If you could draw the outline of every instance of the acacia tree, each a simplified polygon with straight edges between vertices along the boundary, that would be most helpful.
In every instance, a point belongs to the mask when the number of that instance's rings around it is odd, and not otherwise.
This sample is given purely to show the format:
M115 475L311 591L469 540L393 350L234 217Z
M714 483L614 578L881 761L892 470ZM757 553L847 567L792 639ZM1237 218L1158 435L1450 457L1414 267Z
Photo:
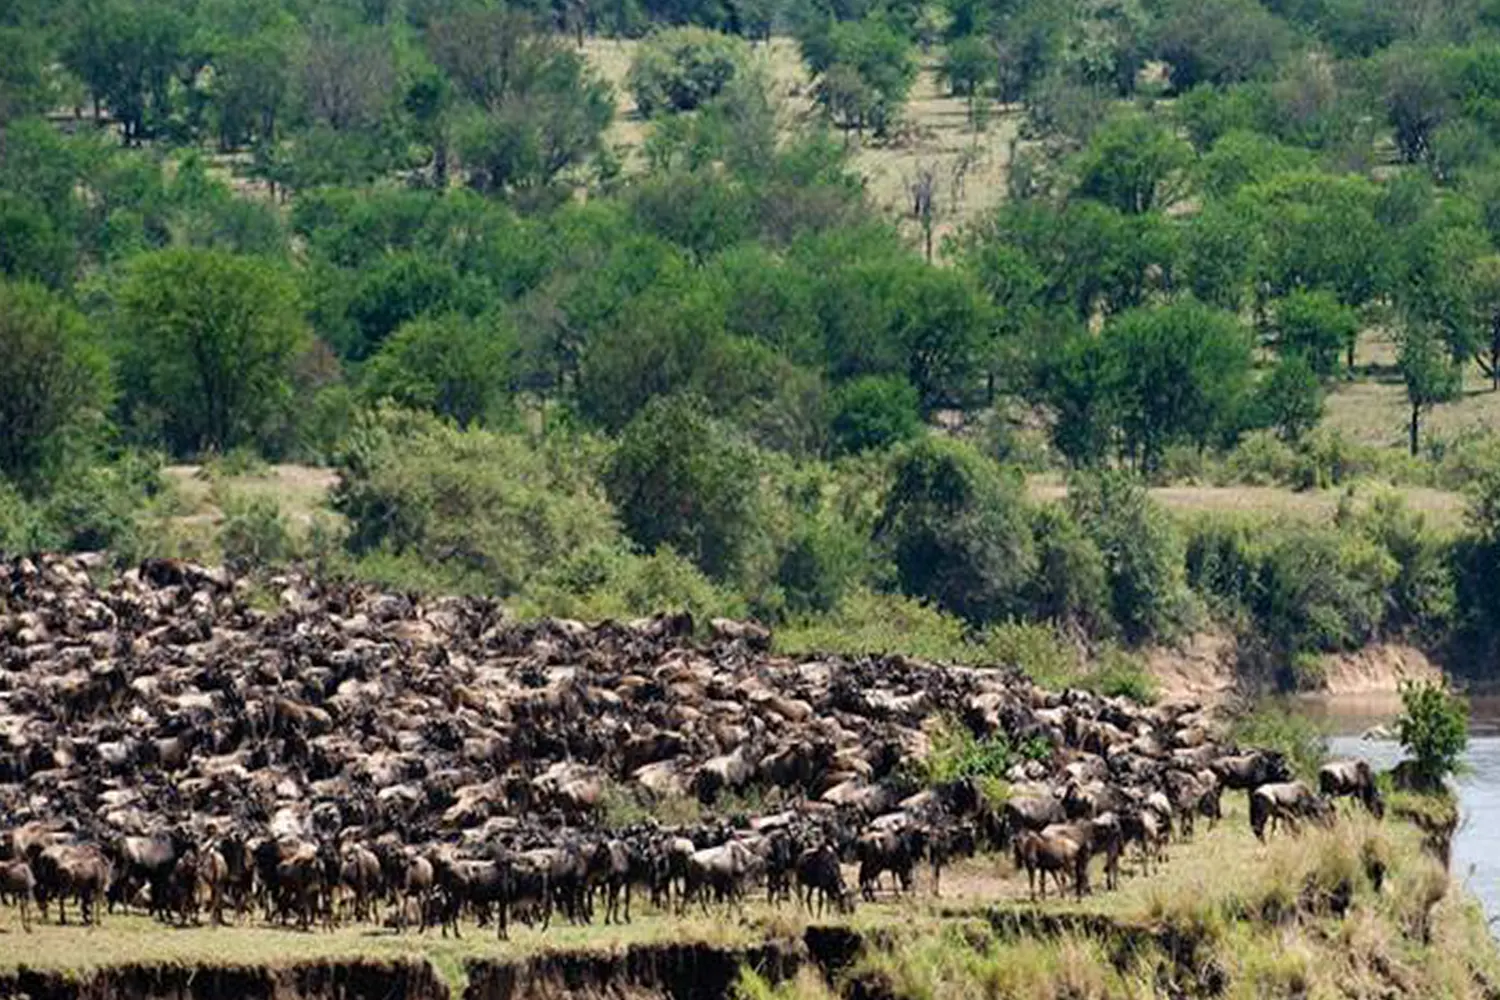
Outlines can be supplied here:
M124 409L139 423L159 422L164 441L178 454L227 449L259 440L290 403L292 365L309 340L291 280L266 261L216 251L176 249L144 255L135 261L118 297L119 349Z
M449 77L464 108L455 112L454 141L477 186L498 192L541 187L551 183L563 170L582 162L599 150L602 136L614 113L611 89L592 72L581 55L566 48L555 36L538 30L526 14L505 8L463 10L433 23L427 36L431 58Z
M1410 452L1414 457L1419 453L1420 426L1423 415L1436 405L1453 400L1461 390L1462 372L1444 341L1430 326L1411 323L1403 332L1398 355L1398 366L1404 379L1410 406L1409 437Z

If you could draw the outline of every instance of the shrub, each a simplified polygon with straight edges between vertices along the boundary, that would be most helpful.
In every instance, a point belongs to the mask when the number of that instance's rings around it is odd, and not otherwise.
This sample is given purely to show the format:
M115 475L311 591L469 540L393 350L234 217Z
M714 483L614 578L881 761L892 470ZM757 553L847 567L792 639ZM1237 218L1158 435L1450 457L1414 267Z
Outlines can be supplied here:
M1384 621L1387 590L1400 570L1385 551L1364 538L1326 529L1300 528L1286 532L1268 548L1258 570L1251 606L1256 628L1281 667L1288 668L1294 655L1305 652L1333 652L1357 647L1373 637Z
M1138 657L1110 645L1099 653L1095 664L1070 685L1108 697L1122 697L1141 705L1152 705L1159 699L1159 686L1144 662Z
M1410 772L1417 790L1430 791L1440 789L1446 778L1456 772L1468 744L1468 706L1466 701L1440 686L1425 681L1420 683L1404 682L1401 688L1403 713L1398 723L1399 740L1409 756Z
M466 427L479 421L494 426L503 424L510 406L511 372L519 345L512 325L503 319L474 320L455 313L435 318L423 317L405 323L384 343L363 370L362 387L369 399L390 400L401 406L428 410Z
M987 628L979 638L984 662L1020 670L1037 685L1055 690L1067 687L1079 672L1079 657L1077 651L1065 644L1055 630L1043 625L1021 622L1006 622Z
M1351 352L1360 327L1360 320L1354 309L1341 303L1331 292L1319 291L1295 291L1275 304L1273 322L1278 352L1284 358L1301 357L1318 377L1328 378L1336 374L1346 352Z
M930 600L943 609L977 623L993 621L1023 610L1024 593L1036 562L1026 503L1020 483L964 443L929 437L901 449L892 460L892 480L876 535L890 551L902 590L911 596Z
M1033 616L1050 621L1062 628L1092 636L1103 636L1113 631L1108 574L1103 554L1065 509L1054 506L1040 507L1033 518L1037 567L1032 579L1030 603Z
M1448 547L1428 529L1422 513L1409 509L1400 494L1388 492L1375 497L1358 520L1359 529L1394 560L1397 570L1388 592L1388 623L1430 638L1438 638L1446 632L1455 614L1456 602L1455 585Z
M685 555L710 576L721 580L731 577L741 569L755 534L761 506L756 450L738 439L727 426L708 416L701 400L673 395L651 400L624 430L604 475L604 483L632 540L646 552L667 544Z
M1262 430L1245 435L1236 446L1224 459L1222 480L1227 483L1254 486L1284 485L1296 482L1303 462L1292 448L1274 434Z
M814 612L825 613L833 609L856 581L860 570L864 541L846 524L840 520L808 516L793 529L791 537L779 557L775 581L783 591L787 611L793 614Z
M1327 736L1318 725L1304 714L1289 710L1278 702L1264 701L1247 707L1235 715L1229 730L1231 742L1243 747L1258 747L1280 751L1285 754L1296 775L1304 779L1313 779L1327 756Z
M658 32L641 43L627 75L626 83L642 116L649 117L660 111L689 111L699 107L719 94L748 63L748 51L743 40L703 28L681 27Z
M839 387L834 396L834 410L831 429L836 453L849 454L870 450L880 450L916 436L922 428L918 392L905 378L891 376L868 376L855 379Z
M219 531L219 547L226 563L240 573L255 567L274 566L285 562L294 555L294 545L287 521L274 498L263 496L246 496L242 494L231 494L222 501L224 519Z
M1102 554L1109 584L1111 613L1128 641L1135 643L1167 638L1178 632L1189 617L1189 595L1183 584L1181 543L1173 524L1137 481L1121 474L1107 474L1076 477L1069 485L1069 507L1077 521Z
M964 622L926 603L899 595L883 594L862 588L851 591L829 615L795 621L775 632L777 651L793 655L801 653L883 654L897 652L927 659L961 663L995 662L988 648L969 642Z
M591 439L559 435L535 445L520 436L484 431L461 431L430 416L385 409L363 418L339 460L340 482L333 495L333 506L349 520L349 549L371 567L401 571L421 569L418 576L450 579L465 589L485 589L504 595L517 593L544 568L594 546L625 549L615 516L594 475L600 460Z
M1283 441L1298 442L1323 419L1324 393L1317 374L1302 354L1296 354L1282 359L1271 372L1257 386L1251 402L1253 422L1258 426L1272 428Z
M929 728L930 749L918 766L920 779L925 786L937 786L961 780L982 778L1003 779L1011 766L1024 755L1001 733L982 739L977 737L957 718L940 716ZM1027 748L1033 757L1039 752L1037 747Z
M1244 613L1252 599L1262 556L1255 536L1263 528L1241 519L1207 516L1194 521L1188 531L1185 561L1188 585L1206 601L1213 612L1223 617Z
M27 488L41 489L65 458L69 436L90 429L88 425L101 423L108 393L108 361L94 344L82 316L42 287L0 281L0 384L6 388L0 394L0 473Z

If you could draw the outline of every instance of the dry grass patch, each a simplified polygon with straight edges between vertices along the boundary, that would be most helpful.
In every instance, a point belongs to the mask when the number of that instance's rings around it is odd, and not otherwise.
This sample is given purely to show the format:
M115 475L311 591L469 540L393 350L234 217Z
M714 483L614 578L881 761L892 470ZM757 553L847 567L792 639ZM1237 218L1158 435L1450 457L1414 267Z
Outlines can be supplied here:
M851 169L864 179L871 202L901 224L906 235L916 243L922 237L918 225L910 219L908 186L922 168L931 169L936 177L939 217L935 232L939 248L943 238L1001 202L1005 196L1011 150L1019 129L1020 111L994 106L986 129L976 133L969 124L967 99L947 94L938 77L939 58L935 55L925 58L896 134L888 141L859 140L850 135ZM639 41L595 38L586 40L583 53L595 70L615 88L618 115L606 135L606 142L624 151L628 170L645 169L641 152L651 125L640 116L625 81ZM751 58L770 84L783 109L783 130L790 133L810 127L819 115L811 100L812 83L794 39L779 37L753 47Z

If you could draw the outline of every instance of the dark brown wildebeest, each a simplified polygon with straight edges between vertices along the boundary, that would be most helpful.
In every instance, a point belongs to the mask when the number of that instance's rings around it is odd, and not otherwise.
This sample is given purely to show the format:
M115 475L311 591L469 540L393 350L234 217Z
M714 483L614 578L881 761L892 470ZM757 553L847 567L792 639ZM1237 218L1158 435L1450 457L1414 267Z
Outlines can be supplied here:
M708 907L708 890L712 891L716 902L741 906L746 881L755 875L764 864L750 846L740 841L732 840L720 846L696 851L689 857L683 896L679 910L680 914L692 900L697 899L706 914Z
M831 845L825 844L806 850L797 858L795 866L799 903L811 912L816 899L816 914L820 917L826 904L836 908L841 913L852 913L854 908L854 897L844 883L838 855Z
M1045 899L1046 879L1049 873L1055 878L1059 893L1064 891L1065 877L1071 876L1075 883L1075 892L1080 899L1086 885L1088 852L1075 840L1065 836L1047 836L1036 831L1024 830L1014 838L1012 848L1016 869L1026 871L1032 900L1038 899L1038 876L1040 876L1040 896Z
M1273 750L1258 750L1242 754L1222 757L1213 762L1210 769L1219 776L1225 788L1250 792L1261 785L1275 783L1284 783L1292 780L1291 768L1284 754Z
M890 871L897 879L899 892L910 893L913 889L913 870L925 851L928 841L927 831L920 826L908 825L901 827L865 830L855 843L855 856L859 863L858 878L861 892L866 900L873 901L879 886L880 875Z
M169 919L174 908L170 882L178 862L192 847L191 839L181 830L176 828L144 837L126 836L115 843L113 849L117 877L111 893L111 902L120 901L128 904L144 885L149 887L151 914L163 919Z
M1284 822L1297 832L1300 819L1307 818L1326 824L1331 822L1333 815L1332 807L1328 800L1316 794L1303 781L1264 784L1250 794L1250 819L1252 831L1258 839L1265 840L1268 822L1272 830Z
M590 900L596 888L601 889L604 896L604 924L630 923L631 861L627 844L619 839L610 838L598 841L586 855L586 878ZM592 900L587 909L592 910Z
M380 860L373 851L359 845L347 845L342 849L339 872L339 885L349 893L345 902L357 922L370 920L373 906L379 897L382 884Z
M435 885L435 876L432 862L428 858L419 856L405 860L397 892L397 909L396 928L399 934L405 930L409 906L413 901L417 907L419 916L419 934L426 931L429 904Z
M35 896L36 882L29 865L23 859L9 862L0 862L0 903L16 902L19 907L23 931L30 932L30 906Z
M1383 819L1384 811L1383 796L1378 786L1375 773L1368 763L1360 758L1329 762L1319 769L1319 789L1323 795L1330 798L1355 797L1376 819Z
M37 901L44 918L49 900L56 899L59 907L58 924L66 924L66 904L69 897L77 901L83 923L99 925L102 915L100 905L109 889L112 879L112 867L108 858L98 849L92 846L59 845L43 849L32 862L32 872L35 877Z

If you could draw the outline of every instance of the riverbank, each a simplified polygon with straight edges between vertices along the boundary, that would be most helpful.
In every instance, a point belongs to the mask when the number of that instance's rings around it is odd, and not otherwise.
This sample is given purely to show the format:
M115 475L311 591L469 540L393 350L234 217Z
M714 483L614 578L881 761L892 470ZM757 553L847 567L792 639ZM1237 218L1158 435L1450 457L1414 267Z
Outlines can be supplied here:
M1219 703L1233 696L1239 687L1236 663L1239 652L1235 636L1220 630L1197 632L1175 645L1154 647L1143 651L1146 666L1164 698ZM1314 662L1323 685L1313 695L1343 698L1397 696L1402 682L1440 682L1444 676L1443 669L1419 648L1403 642L1373 643L1354 651L1318 656Z
M1421 831L1397 818L1380 824L1347 809L1335 828L1257 842L1248 830L1242 797L1236 792L1218 829L1170 848L1168 862L1149 877L1129 864L1119 891L1033 904L1005 857L974 858L945 876L941 899L924 880L913 898L863 906L851 919L819 921L792 906L677 918L654 912L623 928L557 926L546 936L519 928L508 943L470 925L461 940L356 929L321 935L260 927L168 929L140 917L109 917L102 929L42 926L23 934L12 909L0 913L0 997L261 998L280 1000L450 1000L550 1000L570 996L719 1000L765 991L783 999L922 1000L931 997L1194 997L1345 996L1490 998L1500 992L1500 961L1479 909L1423 847Z

